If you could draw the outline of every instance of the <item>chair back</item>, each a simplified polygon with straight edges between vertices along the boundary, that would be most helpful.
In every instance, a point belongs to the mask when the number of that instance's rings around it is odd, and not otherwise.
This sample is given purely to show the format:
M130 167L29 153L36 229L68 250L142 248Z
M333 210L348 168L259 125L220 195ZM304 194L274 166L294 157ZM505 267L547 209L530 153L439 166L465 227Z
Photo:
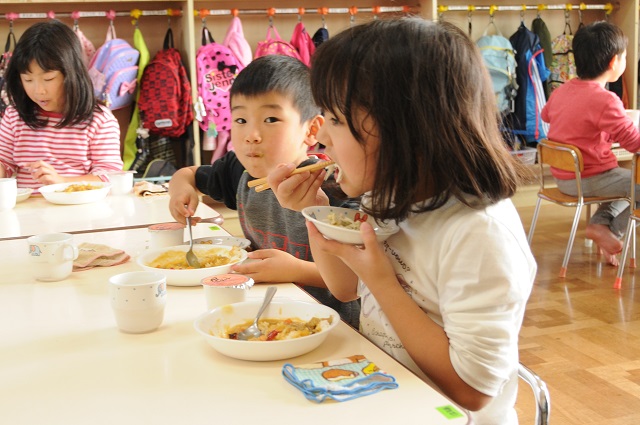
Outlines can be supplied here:
M546 383L532 370L520 363L518 370L518 376L532 388L536 404L535 419L534 425L548 425L550 413L551 405L550 395Z
M632 176L634 176L634 182L631 187L630 197L631 199L631 204L629 205L635 206L637 201L635 194L635 185L640 184L640 152L636 152L633 156L632 165Z
M538 152L538 160L540 167L541 188L544 190L544 164L554 168L574 173L577 187L577 195L580 200L583 200L581 174L584 169L584 165L581 152L578 147L562 143L545 139L539 141L537 148Z

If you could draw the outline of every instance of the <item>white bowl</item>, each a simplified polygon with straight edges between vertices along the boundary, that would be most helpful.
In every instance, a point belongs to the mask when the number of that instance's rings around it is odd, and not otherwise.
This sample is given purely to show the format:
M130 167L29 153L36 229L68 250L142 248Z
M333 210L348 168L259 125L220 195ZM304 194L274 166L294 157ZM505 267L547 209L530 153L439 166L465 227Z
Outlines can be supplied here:
M264 312L261 318L270 319L276 319L297 318L303 320L309 320L314 317L321 318L332 317L332 323L328 328L318 333L294 339L273 341L251 341L235 340L222 337L229 328L255 318L256 313L262 303L261 299L220 306L205 313L198 317L193 324L195 328L215 350L222 354L236 359L256 361L269 361L285 359L305 354L318 347L338 324L340 320L339 313L323 304L290 300L282 300L274 299Z
M240 248L245 249L250 246L250 242L248 239L230 236L219 236L215 237L206 237L198 238L194 239L194 244L204 244L217 246L220 245L233 246L237 246ZM185 245L189 243L189 241L185 241Z
M346 217L353 221L356 214L365 215L362 211L346 208L327 206L314 206L302 209L302 213L306 219L314 223L319 231L327 238L335 240L343 243L359 245L363 243L359 230L351 229L329 223L327 217L331 212L339 216ZM369 215L366 221L372 225L377 237L377 241L381 242L399 231L399 228L394 221L384 222L378 222Z
M189 249L189 245L179 245L149 250L137 258L137 264L144 269L150 271L157 271L162 273L166 276L168 285L177 286L201 286L201 279L211 276L229 273L232 265L240 263L246 259L248 253L241 248L239 258L236 260L224 265L212 267L205 267L197 269L165 269L148 266L153 260L166 251L181 251L186 253ZM212 249L214 247L207 245L194 245L193 249L195 253ZM229 250L233 247L220 245L215 247L216 248Z
M29 188L18 188L17 190L16 203L22 202L30 197L33 191L33 189Z
M38 189L45 199L50 202L56 204L63 204L67 205L72 204L84 204L94 202L105 198L109 192L111 187L111 183L101 182L95 182L79 182L54 184L41 187ZM97 189L87 190L72 192L63 192L61 191L73 184L89 184L99 188Z

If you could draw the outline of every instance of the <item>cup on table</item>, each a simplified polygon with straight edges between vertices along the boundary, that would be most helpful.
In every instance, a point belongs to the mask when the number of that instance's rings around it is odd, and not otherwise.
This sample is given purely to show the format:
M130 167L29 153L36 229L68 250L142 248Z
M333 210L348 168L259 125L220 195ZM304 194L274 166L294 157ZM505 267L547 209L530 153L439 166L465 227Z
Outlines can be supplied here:
M78 249L73 243L73 235L65 233L51 233L32 236L26 239L29 246L29 257L30 267L35 278L41 281L59 281L67 278L71 274L73 267L73 262L78 256Z
M231 273L212 276L200 280L204 290L207 308L209 310L225 305L245 301L247 292L254 284L254 280L244 275Z
M9 210L15 207L16 203L17 195L17 180L14 178L0 178L0 211Z
M175 222L173 223L161 223L152 225L148 227L149 237L149 248L152 249L182 245L184 242L184 233L185 225Z
M159 272L143 271L128 272L112 276L109 280L110 303L113 310L117 325L121 331L129 333L143 333L155 330L162 324L167 296L165 275Z
M114 172L107 175L111 184L111 189L110 193L113 195L121 195L130 193L132 191L134 180L134 171L123 171L121 172Z

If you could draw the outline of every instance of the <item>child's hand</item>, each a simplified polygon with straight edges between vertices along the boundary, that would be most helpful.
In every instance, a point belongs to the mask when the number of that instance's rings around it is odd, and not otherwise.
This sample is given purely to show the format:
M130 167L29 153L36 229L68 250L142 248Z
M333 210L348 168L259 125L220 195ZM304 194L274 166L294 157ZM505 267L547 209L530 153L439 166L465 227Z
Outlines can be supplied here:
M383 246L377 241L375 233L372 226L368 222L363 222L360 227L360 232L365 246L357 246L343 243L327 239L319 232L313 223L307 221L307 227L314 257L317 257L318 249L322 255L332 255L337 257L371 288L378 282L383 282L389 278L395 279L395 273L391 264L384 252Z
M186 224L186 217L192 217L192 224L195 224L202 220L198 217L193 217L199 203L198 193L192 188L186 187L182 190L178 190L170 191L169 209L172 216L178 223Z
M291 174L295 168L294 164L281 164L267 176L267 180L282 207L297 211L301 211L305 207L317 205L329 205L329 200L327 196L321 188L327 171L323 169L312 173L308 171L293 175Z
M232 266L232 271L238 273L251 277L256 283L265 282L290 282L295 280L293 276L286 273L287 271L296 270L296 262L300 261L287 252L275 249L261 249L248 253L248 260L240 264Z
M54 184L59 183L65 182L64 177L60 176L53 167L48 163L44 161L35 161L33 162L20 164L20 167L30 169L31 175L33 179L44 185Z

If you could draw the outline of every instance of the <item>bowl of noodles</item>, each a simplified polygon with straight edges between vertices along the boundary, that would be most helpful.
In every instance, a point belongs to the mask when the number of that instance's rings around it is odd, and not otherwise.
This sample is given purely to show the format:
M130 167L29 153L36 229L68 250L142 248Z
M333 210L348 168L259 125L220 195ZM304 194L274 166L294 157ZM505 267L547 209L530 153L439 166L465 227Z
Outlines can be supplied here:
M366 221L373 227L378 241L382 242L400 230L395 221L389 221L381 222L361 211L353 209L329 206L314 206L302 209L302 213L306 219L314 223L317 229L328 239L332 239L347 244L359 245L363 244L362 238L360 234L360 226L362 222Z
M149 250L137 258L138 265L147 271L159 271L166 276L168 285L177 286L201 286L201 280L206 277L229 273L232 266L242 262L247 258L247 251L238 247L218 245L214 246L204 244L193 246L193 250L200 262L202 268L191 268L186 261L186 253L189 249L189 245L181 245Z
M263 337L257 340L239 340L234 338L234 334L249 326L253 321L258 310L262 303L262 298L220 306L201 315L195 320L194 327L210 346L223 355L237 359L255 361L271 361L285 359L305 354L321 345L340 322L339 314L334 310L320 303L281 299L276 297L265 310L257 324L263 332Z
M106 182L83 182L61 183L43 186L37 189L47 201L56 204L70 205L77 204L84 204L98 201L105 198L111 189L111 184Z

